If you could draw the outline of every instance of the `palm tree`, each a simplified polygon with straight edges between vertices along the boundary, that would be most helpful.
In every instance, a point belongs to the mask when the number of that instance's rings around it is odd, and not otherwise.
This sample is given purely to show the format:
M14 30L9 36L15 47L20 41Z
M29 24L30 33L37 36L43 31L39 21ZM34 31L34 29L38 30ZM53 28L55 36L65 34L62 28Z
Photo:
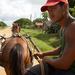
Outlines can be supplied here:
M42 13L42 17L44 18L44 21L48 21L48 12L47 11Z

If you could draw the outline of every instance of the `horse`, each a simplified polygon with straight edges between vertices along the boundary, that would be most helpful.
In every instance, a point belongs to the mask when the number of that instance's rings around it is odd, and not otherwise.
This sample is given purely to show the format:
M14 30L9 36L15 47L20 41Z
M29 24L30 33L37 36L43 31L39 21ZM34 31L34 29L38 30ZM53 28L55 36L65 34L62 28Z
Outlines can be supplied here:
M24 70L27 68L32 66L32 62L33 58L31 50L29 45L26 39L24 39L20 34L19 36L20 29L19 25L20 27L20 22L19 24L15 23L12 23L13 27L12 26L12 31L13 35L11 37L6 39L2 44L1 51L2 51L1 56L1 61L3 62L6 74L9 75L24 75L26 71Z
M12 33L15 34L15 33L20 34L21 26L20 28L20 23L12 23L13 27L12 28Z

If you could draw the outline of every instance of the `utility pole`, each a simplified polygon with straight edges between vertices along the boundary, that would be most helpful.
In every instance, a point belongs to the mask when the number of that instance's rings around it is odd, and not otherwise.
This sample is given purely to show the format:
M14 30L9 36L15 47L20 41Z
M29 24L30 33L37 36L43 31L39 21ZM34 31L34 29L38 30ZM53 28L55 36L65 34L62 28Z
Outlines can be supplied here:
M32 14L30 14L30 27L31 29L31 24Z
M41 15L40 13L40 17L41 19Z
M34 20L35 18L35 13L34 15Z
M37 13L35 11L35 20L37 17Z

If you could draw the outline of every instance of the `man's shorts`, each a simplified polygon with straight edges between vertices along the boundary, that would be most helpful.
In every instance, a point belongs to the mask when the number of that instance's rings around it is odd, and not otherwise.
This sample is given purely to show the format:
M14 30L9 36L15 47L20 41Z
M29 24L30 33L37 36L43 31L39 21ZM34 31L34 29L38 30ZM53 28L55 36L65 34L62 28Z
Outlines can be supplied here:
M43 63L44 67L45 75L75 75L75 74L68 70L63 70L57 69L48 64ZM40 65L35 65L37 66L34 66L26 70L27 71L25 75L41 75L41 69ZM55 59L54 57L53 59Z

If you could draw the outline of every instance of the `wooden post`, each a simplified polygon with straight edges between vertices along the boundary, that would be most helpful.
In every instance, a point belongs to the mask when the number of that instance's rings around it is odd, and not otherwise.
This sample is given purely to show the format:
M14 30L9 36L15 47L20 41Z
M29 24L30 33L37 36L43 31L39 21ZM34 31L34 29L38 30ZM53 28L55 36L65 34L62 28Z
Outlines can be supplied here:
M32 40L30 36L27 34L26 33L27 37L25 38L29 38L30 41L34 46L38 52L42 52L40 50L35 44Z

